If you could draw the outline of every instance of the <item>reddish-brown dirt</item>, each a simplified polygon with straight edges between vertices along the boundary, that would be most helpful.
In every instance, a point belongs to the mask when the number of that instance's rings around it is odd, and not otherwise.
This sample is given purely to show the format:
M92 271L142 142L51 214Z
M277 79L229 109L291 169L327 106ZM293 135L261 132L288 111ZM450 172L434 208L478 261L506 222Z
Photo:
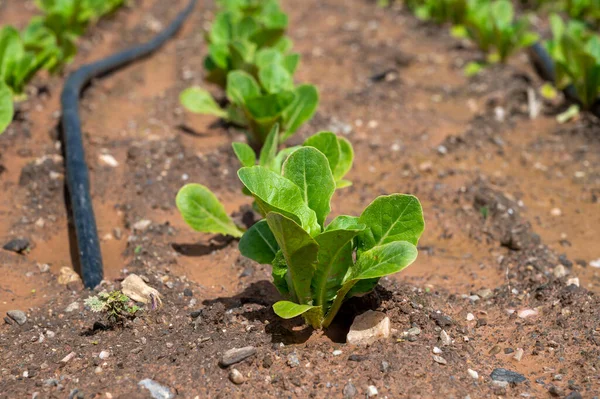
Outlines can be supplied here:
M155 55L97 81L84 94L81 107L86 154L92 179L92 193L104 259L105 281L100 289L112 289L129 273L141 274L162 293L164 306L106 331L92 327L102 318L82 305L91 292L57 281L62 266L72 268L57 125L58 99L65 76L38 76L33 82L28 100L19 105L19 116L0 139L0 245L20 236L30 240L33 248L22 256L0 249L0 314L16 309L26 311L29 320L22 326L8 323L0 326L0 398L51 397L148 397L148 391L138 386L140 379L151 378L183 398L274 397L353 397L365 397L369 384L377 387L380 397L430 398L563 397L575 391L588 398L600 396L600 319L599 310L600 270L589 264L600 257L600 123L585 115L562 126L555 121L557 105L545 104L539 117L530 120L526 91L537 93L541 84L523 54L472 79L463 77L462 66L479 55L475 49L450 37L446 28L422 24L400 7L379 9L371 1L309 0L282 3L290 16L290 33L302 58L297 81L315 83L322 97L317 115L288 144L296 144L315 131L330 130L349 138L357 155L349 177L353 186L335 194L332 214L359 214L375 196L396 192L416 194L423 204L427 226L420 244L419 259L401 274L385 279L373 294L345 305L334 326L324 334L303 327L299 320L284 321L273 315L270 305L278 299L268 268L241 257L234 241L190 231L173 206L177 190L187 182L199 182L213 189L230 213L238 213L249 204L235 175L238 166L229 144L244 137L238 130L222 128L213 117L190 115L178 104L179 91L195 83L220 93L203 81L202 59L206 51L202 30L215 14L212 2L200 4L180 34ZM147 39L170 20L186 1L163 2L139 0L91 29L81 40L81 49L71 69ZM394 336L365 349L346 345L343 340L354 315L367 309L384 310L391 318ZM258 353L235 366L247 381L235 386L217 360L226 349L254 345ZM22 24L32 15L30 2L9 1L0 6L0 22ZM499 367L523 374L525 382L503 386L494 383L489 374ZM447 364L435 363L432 347L439 346ZM111 168L100 159L104 153L113 156L119 165ZM443 347L439 337L443 328L454 342ZM140 232L132 227L142 219L151 224ZM521 310L536 310L537 316L519 317ZM405 336L410 327L419 327L420 335ZM520 361L512 358L518 349L525 351ZM60 362L71 351L76 355L67 362ZM111 356L99 359L102 350Z

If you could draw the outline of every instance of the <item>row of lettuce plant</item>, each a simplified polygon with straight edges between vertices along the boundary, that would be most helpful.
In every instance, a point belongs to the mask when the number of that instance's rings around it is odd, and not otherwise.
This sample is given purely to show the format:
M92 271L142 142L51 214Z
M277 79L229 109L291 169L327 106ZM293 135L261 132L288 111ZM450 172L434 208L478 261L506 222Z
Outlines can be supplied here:
M418 240L424 228L423 213L418 199L410 195L396 194L377 198L358 216L338 216L329 221L331 201L335 191L352 185L345 177L352 167L354 155L353 147L347 139L325 131L312 135L302 145L279 149L281 144L315 113L318 101L317 89L311 85L294 86L293 77L300 57L291 52L291 41L284 34L287 22L276 1L231 0L220 2L221 9L206 37L210 50L205 62L208 80L224 87L229 105L222 109L207 91L195 86L181 93L181 102L191 111L216 115L248 131L248 143L234 142L232 148L241 164L238 176L243 185L243 193L253 198L254 209L264 218L248 228L236 224L211 190L200 184L187 184L177 193L176 204L183 218L194 230L207 233L228 235L239 239L239 249L241 254L259 263L271 265L274 284L285 299L274 304L273 308L276 314L285 319L302 315L307 323L316 329L329 326L345 300L371 291L381 277L401 271L416 259Z
M407 4L419 18L440 23L450 22L454 24L453 34L471 39L487 56L487 62L504 62L518 50L529 47L540 40L540 36L530 30L529 15L525 14L516 18L512 3L507 0L407 0ZM594 20L600 12L600 0L570 0L568 1L539 1L538 7L544 5L548 9L561 11L578 19L569 20L565 23L559 14L553 13L549 18L553 38L543 41L543 45L555 64L555 85L560 91L572 85L582 107L587 110L597 103L600 92L600 36L590 28L590 20ZM484 67L485 63L469 63L465 69L466 75L474 75Z
M23 99L25 86L34 75L41 69L45 69L53 73L60 71L63 66L72 60L76 53L76 39L84 33L89 24L110 13L123 4L125 0L36 0L35 3L41 12L41 16L34 16L22 32L11 26L4 26L0 31L0 134L6 129L13 119L14 109L14 102Z
M204 63L208 81L215 83L225 89L227 104L222 108L208 91L199 87L191 87L181 93L180 100L184 107L192 112L213 115L243 129L247 133L249 145L258 150L264 144L268 134L276 124L281 128L278 141L282 143L294 134L302 124L311 119L317 108L319 97L316 87L309 84L295 85L294 76L300 60L299 54L291 52L293 44L291 39L285 35L288 19L276 0L222 0L217 3L221 8L205 38L209 50Z

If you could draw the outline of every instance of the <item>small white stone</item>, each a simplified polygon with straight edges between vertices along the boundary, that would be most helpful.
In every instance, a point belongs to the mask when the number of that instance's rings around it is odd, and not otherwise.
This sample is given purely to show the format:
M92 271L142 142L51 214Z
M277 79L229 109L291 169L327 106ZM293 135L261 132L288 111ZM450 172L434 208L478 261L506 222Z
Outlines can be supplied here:
M468 313L466 317L467 322L468 321L472 321L475 320L475 316L471 313Z
M108 358L110 355L111 354L107 351L101 351L98 357L103 360Z
M445 360L443 357L437 355L433 355L433 360L437 363L445 365L447 364L446 358Z
M436 354L441 354L442 352L442 350L438 347L437 346L433 348L433 353Z
M65 310L65 312L70 313L79 310L79 304L78 302L74 302L69 305L68 306Z
M101 154L99 157L100 161L101 161L105 164L111 167L118 167L119 165L118 161L111 155L109 154Z
M384 313L370 310L355 318L347 335L347 343L354 345L369 345L381 339L387 339L390 335L390 319Z
M507 381L502 381L492 380L492 384L499 387L503 388L507 388L509 386L509 382Z
M592 267L596 268L600 268L600 257L599 259L593 260L589 262L589 265Z
M333 356L338 356L342 354L343 352L344 351L337 349L339 350L335 350L332 352Z
M551 215L557 217L562 215L562 213L561 209L557 208L553 208L550 212Z
M569 278L566 283L567 286L574 285L578 287L580 286L580 282L578 277L571 277L573 278Z
M467 371L470 377L476 380L477 380L479 376L477 371L470 369L467 370Z
M526 318L536 316L538 315L538 311L534 309L523 309L518 312L518 317L521 318L525 319Z
M239 385L244 383L245 381L245 379L241 372L240 372L235 368L231 370L229 374L229 379L235 384Z
M150 220L144 219L137 222L133 225L133 227L135 230L142 231L149 227L152 222Z
M373 385L371 385L367 387L367 397L374 397L378 395L378 391L376 387Z
M514 359L518 361L522 361L521 360L524 354L524 350L521 348L517 348L514 355L513 356Z
M563 265L559 265L554 268L553 273L556 278L560 278L564 277L569 273Z
M448 333L444 330L443 329L440 333L440 339L442 343L443 346L448 346L452 344L452 340Z

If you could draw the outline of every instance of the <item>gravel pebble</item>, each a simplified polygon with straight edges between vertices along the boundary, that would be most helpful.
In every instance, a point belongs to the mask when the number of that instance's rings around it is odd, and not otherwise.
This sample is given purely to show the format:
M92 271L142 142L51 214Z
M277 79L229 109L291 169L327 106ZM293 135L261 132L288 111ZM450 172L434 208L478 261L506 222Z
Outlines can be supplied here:
M433 360L437 363L441 364L446 365L447 363L446 359L438 355L433 355Z
M7 312L7 315L18 324L21 325L25 324L27 320L27 316L26 316L25 312L24 312L20 310L12 310Z
M444 330L443 329L440 333L440 339L442 343L443 346L448 346L452 344L452 340L448 333Z
M219 364L222 367L227 367L231 365L242 361L247 358L256 354L256 348L252 346L246 346L248 347L237 348L233 348L225 352L220 359Z
M479 378L478 372L474 370L470 369L467 370L467 371L470 377L476 380Z
M378 395L378 391L376 387L373 385L371 385L367 387L367 397L374 397Z
M229 373L229 379L235 384L239 385L244 383L245 379L241 372L240 373L237 369L233 368Z
M151 379L144 379L139 381L138 385L147 389L150 393L153 399L171 399L175 397L174 393L167 387L162 385L155 381Z
M349 399L353 398L357 396L358 392L355 386L350 382L349 382L344 386L343 391L343 398L345 399Z
M497 381L503 381L509 383L520 383L526 381L526 379L523 375L513 371L502 368L497 368L492 371L491 376L492 380Z

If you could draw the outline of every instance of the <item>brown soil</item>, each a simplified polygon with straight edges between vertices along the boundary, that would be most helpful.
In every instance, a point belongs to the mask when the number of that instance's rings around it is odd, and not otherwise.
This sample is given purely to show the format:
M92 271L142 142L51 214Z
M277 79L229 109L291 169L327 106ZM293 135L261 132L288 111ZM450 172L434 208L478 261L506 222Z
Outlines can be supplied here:
M29 315L26 324L7 323L0 326L0 398L51 397L149 397L137 382L149 377L184 398L274 397L344 397L354 385L358 397L365 397L369 384L377 387L380 397L563 397L575 390L587 399L600 395L600 299L600 270L589 264L600 257L600 123L586 116L562 126L553 119L560 107L545 103L540 116L530 120L526 91L542 85L523 55L468 80L460 67L479 56L476 50L451 38L445 28L422 24L400 8L380 10L371 1L307 0L283 3L291 17L290 32L303 59L297 79L318 85L322 100L317 115L289 144L297 143L318 130L332 130L348 136L356 151L355 166L349 177L355 184L334 198L333 214L358 214L377 195L395 192L415 193L424 206L427 225L417 262L401 274L384 280L374 293L345 305L334 326L324 334L304 328L300 322L277 319L269 306L279 297L270 283L270 270L241 257L233 241L189 231L174 207L175 192L187 181L200 182L214 190L230 212L242 213L248 206L235 176L237 164L230 149L230 141L244 139L240 132L224 128L212 118L185 113L177 102L180 90L193 84L203 84L203 27L213 18L213 4L200 4L180 34L157 54L94 83L82 98L83 129L105 269L103 288L112 289L129 273L144 275L163 295L163 307L108 330L98 329L101 317L82 306L91 292L58 283L59 269L72 265L64 200L63 169L57 137L58 99L65 76L40 76L34 80L28 100L20 104L17 119L0 138L0 245L20 236L31 240L31 249L23 255L0 250L0 314L18 308ZM170 20L186 1L160 2L140 0L93 28L81 41L81 51L68 70L149 38ZM366 348L351 347L343 342L353 316L368 309L380 309L390 316L395 337ZM235 366L247 381L235 386L217 362L226 349L254 345L258 353ZM31 15L31 2L10 1L0 7L0 21L23 25ZM498 367L522 373L527 381L503 387L493 383L489 374ZM438 337L442 328L453 338L453 344L443 347ZM432 347L439 346L447 365L435 363ZM111 168L99 159L110 153L120 165ZM144 218L152 222L144 231L134 230L133 225ZM402 333L415 326L422 332L410 339ZM518 313L533 308L539 315L521 318ZM520 362L512 357L520 347L525 352ZM65 364L60 360L73 351L76 355ZM105 360L97 356L102 350L111 353ZM472 378L466 370L477 370L479 379ZM580 287L566 282L578 276Z

